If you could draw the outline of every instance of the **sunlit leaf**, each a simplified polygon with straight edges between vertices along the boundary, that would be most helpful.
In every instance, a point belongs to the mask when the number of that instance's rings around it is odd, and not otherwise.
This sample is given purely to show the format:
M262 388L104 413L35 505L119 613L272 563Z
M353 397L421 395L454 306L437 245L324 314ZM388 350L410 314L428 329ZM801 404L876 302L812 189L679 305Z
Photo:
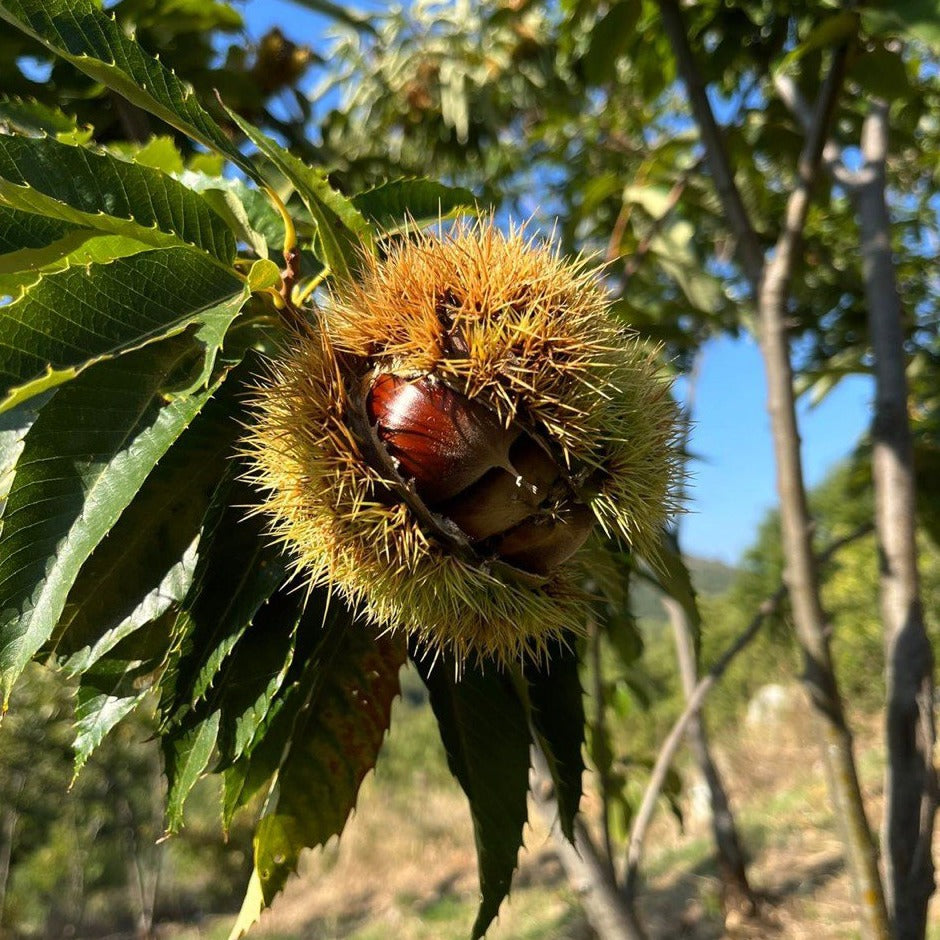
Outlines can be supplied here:
M144 252L108 263L69 269L44 277L9 305L0 308L0 390L3 394L0 411L26 398L74 378L91 365L179 331L197 320L210 332L218 317L229 323L249 295L242 280L218 267L203 254L182 247Z
M5 200L10 206L108 233L131 237L158 247L185 244L201 248L226 265L231 264L235 254L235 239L224 220L213 211L201 196L160 171L80 147L63 144L51 138L30 138L0 135L0 204Z
M112 15L108 15L92 0L4 0L0 5L0 17L33 37L84 73L114 89L134 104L155 115L200 142L224 155L244 172L260 182L255 169L196 98L191 88L157 60L145 52L137 42L125 34Z
M199 412L215 388L166 404L161 391L176 372L194 353L191 338L184 335L102 364L63 388L45 404L29 430L15 470L6 507L0 545L0 684L5 703L15 680L29 660L49 638L65 606L67 595L83 563L119 518L160 458Z

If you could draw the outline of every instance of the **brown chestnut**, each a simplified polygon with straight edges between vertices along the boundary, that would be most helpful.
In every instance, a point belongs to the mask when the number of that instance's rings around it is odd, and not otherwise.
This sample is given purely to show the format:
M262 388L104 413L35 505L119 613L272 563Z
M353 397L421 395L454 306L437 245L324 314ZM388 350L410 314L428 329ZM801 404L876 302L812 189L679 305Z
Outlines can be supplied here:
M494 467L468 489L440 507L440 512L452 520L472 539L481 540L505 531L536 513L559 478L559 470L552 458L529 435L522 433L510 448L509 456L513 472Z
M374 379L366 400L367 414L389 455L397 461L402 475L413 480L419 496L432 507L460 493L494 467L502 467L512 472L509 456L510 446L519 433L518 428L503 426L494 412L482 404L458 393L441 383L422 378L411 380L391 374L380 374Z
M493 553L516 567L535 574L546 574L569 558L585 541L595 520L591 509L578 501L551 454L519 426L504 427L493 410L430 378L407 379L387 372L374 377L366 399L366 412L381 443L427 506L456 524L472 542L486 542L485 554Z
M501 537L496 545L496 552L506 562L534 574L547 574L574 554L585 542L593 526L595 519L589 507L579 503L570 503L551 515L536 516L521 523Z

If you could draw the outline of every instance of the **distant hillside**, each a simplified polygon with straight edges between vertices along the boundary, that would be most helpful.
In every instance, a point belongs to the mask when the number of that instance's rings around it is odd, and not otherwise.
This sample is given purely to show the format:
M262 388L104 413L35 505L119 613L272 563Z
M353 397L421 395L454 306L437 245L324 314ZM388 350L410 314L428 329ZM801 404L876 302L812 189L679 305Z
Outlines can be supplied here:
M722 594L729 588L737 573L735 568L717 560L690 556L685 559L690 570L696 590L701 596L713 596ZM643 580L636 579L631 586L631 598L634 615L643 620L664 620L665 616L656 589Z

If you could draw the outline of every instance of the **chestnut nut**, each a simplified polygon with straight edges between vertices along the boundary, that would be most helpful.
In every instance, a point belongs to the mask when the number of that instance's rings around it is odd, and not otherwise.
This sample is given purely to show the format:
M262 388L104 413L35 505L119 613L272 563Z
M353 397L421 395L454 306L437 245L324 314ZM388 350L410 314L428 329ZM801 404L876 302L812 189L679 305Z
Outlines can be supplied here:
M489 407L429 378L408 379L387 372L374 377L366 399L366 412L380 442L395 461L402 476L413 482L416 493L429 508L453 521L479 547L528 572L545 575L570 557L586 541L593 524L593 512L578 500L551 453L515 423L506 428Z

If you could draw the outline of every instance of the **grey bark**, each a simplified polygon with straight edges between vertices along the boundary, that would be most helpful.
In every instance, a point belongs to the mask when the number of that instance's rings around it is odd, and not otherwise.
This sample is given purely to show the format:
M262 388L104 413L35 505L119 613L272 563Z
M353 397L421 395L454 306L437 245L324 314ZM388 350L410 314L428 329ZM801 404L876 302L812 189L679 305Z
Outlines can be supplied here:
M797 636L803 656L803 681L820 722L823 755L837 822L841 828L860 911L863 936L876 940L889 937L888 920L877 861L877 852L866 817L853 752L851 733L845 718L830 651L829 626L821 604L818 573L812 550L812 521L808 510L802 469L787 329L789 286L833 108L842 75L844 55L839 57L826 79L798 166L799 183L787 203L783 229L773 256L766 267L758 299L762 351L768 383L768 409L770 413L775 452L786 575Z
M876 99L863 125L861 147L865 161L861 168L851 172L843 165L841 148L831 139L824 148L824 165L835 181L844 186L853 200L860 224L864 280L875 369L876 394L873 427L873 475L880 560L880 589L886 665L886 804L883 822L887 900L895 936L901 940L920 940L926 933L927 906L934 889L934 868L931 849L937 802L937 775L931 758L936 736L933 712L934 656L924 623L917 562L913 453L908 416L902 310L890 244L890 217L886 195L886 166L888 154L889 107ZM781 78L775 84L784 102L806 127L808 109L793 81Z
M872 461L880 567L880 591L885 649L887 711L885 732L887 753L883 831L887 898L896 940L919 940L925 936L928 903L935 887L931 848L938 784L933 763L935 728L933 715L934 655L925 627L920 590L916 538L914 459L909 420L903 318L890 242L891 223L886 198L886 161L888 153L888 104L875 100L864 123L861 144L867 178L855 193L861 234L863 269L876 386Z
M712 758L704 716L700 710L690 718L686 732L691 751L708 789L711 813L711 822L716 849L721 891L722 906L726 914L732 911L739 911L749 916L756 911L756 901L748 880L745 859L730 803L719 769ZM684 607L671 597L663 596L662 602L672 625L681 681L686 702L690 700L696 689L698 678L692 633Z
M841 86L847 49L843 47L834 52L832 66L824 81L799 160L797 184L787 203L781 234L767 265L734 180L734 175L691 49L677 0L659 0L662 19L705 146L717 190L729 222L738 237L737 251L747 276L755 290L761 334L760 339L768 385L768 403L774 443L787 584L791 600L797 636L803 655L803 679L821 727L820 739L835 816L842 833L860 915L863 936L871 940L889 937L888 920L875 846L866 817L854 759L851 735L844 714L829 647L829 628L821 605L818 573L812 550L812 522L808 511L802 469L787 325L789 288L834 106Z
M550 829L558 856L569 883L576 893L589 923L599 940L646 940L646 936L631 905L620 892L609 866L602 857L579 816L575 821L575 845L570 844L556 824L558 812L548 769L543 755L537 749L533 749L534 784L532 790L534 803Z

